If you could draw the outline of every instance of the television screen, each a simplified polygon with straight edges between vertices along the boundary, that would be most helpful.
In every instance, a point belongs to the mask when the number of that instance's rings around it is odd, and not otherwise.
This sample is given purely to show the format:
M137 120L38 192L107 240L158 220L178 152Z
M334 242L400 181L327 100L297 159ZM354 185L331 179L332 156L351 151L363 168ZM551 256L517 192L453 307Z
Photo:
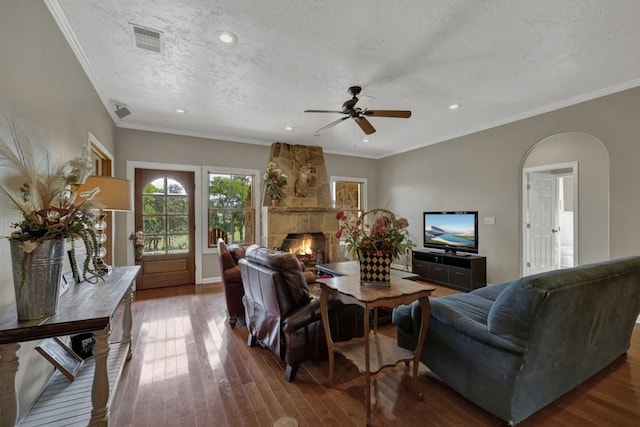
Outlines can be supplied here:
M424 212L424 247L440 249L450 252L460 251L477 253L478 249L478 212Z

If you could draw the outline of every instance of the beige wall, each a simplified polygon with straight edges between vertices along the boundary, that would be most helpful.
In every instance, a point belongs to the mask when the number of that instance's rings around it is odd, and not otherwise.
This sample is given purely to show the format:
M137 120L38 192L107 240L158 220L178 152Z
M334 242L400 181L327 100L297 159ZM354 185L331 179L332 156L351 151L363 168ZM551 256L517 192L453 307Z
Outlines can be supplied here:
M216 166L260 170L263 174L269 157L270 146L255 145L153 132L119 128L116 133L118 158L116 160L116 174L124 177L127 167L127 161L197 166ZM369 184L369 200L375 202L375 160L335 155L325 154L325 161L328 175L333 175L366 178ZM126 218L117 218L117 228L120 235L117 239L116 254L116 264L126 264L127 232ZM202 277L205 282L220 276L218 265L217 255L204 253L199 250L197 255L202 257ZM296 141L286 141L292 144Z
M389 202L393 209L409 219L411 232L420 238L420 213L424 210L479 210L481 219L479 234L480 254L487 257L489 283L495 283L519 277L520 271L521 235L521 167L524 157L535 144L549 136L565 132L578 132L590 135L602 142L610 158L609 224L590 224L610 228L610 257L614 258L639 253L640 228L637 219L640 215L640 198L638 187L640 171L636 164L640 156L640 120L636 117L640 103L640 87L630 90L452 140L381 160L378 166L377 185L379 202ZM482 217L491 216L496 218L496 225L483 225ZM580 202L588 203L591 195L587 194Z
M107 149L114 150L115 126L46 7L41 1L27 1L1 0L0 8L0 114L20 122L35 132L49 149L50 155L61 160L66 160L80 154L82 148L88 145L88 132L92 132ZM19 352L20 364L17 380L21 409L32 400L46 382L52 366L33 350L34 342L23 343ZM8 243L6 239L0 239L0 306L4 307L15 301ZM21 218L4 197L0 197L0 235L5 236L11 232L11 224ZM4 118L0 118L0 130L5 131L7 127Z

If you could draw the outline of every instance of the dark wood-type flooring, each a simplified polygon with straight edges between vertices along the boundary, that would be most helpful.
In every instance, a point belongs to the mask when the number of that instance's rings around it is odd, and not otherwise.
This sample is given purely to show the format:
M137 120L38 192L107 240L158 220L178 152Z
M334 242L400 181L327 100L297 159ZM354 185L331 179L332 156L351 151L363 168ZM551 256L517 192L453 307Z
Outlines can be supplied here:
M327 360L303 363L293 384L284 380L284 364L265 348L246 346L247 330L241 325L234 329L228 327L222 286L215 284L137 291L133 305L133 358L126 366L111 406L111 426L271 426L282 416L294 417L301 426L361 426L365 424L365 391L364 378L353 365L340 355L336 355L336 374L332 388L323 386L329 370ZM519 426L640 426L640 324L635 328L630 351L580 386L522 422ZM419 382L425 400L417 401L411 391L410 372L401 364L379 375L376 403L372 404L372 425L380 426L501 426L501 421L463 398L433 377L424 365L420 365ZM389 324L379 330L394 337L395 328ZM434 296L456 292L439 287ZM122 331L114 329L111 339L117 339Z

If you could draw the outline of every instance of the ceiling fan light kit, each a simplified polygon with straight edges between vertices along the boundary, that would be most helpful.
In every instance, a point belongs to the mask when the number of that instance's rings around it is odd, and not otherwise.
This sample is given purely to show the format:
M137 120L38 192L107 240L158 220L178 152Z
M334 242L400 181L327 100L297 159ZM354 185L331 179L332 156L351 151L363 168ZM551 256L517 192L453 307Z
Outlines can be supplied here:
M345 114L345 116L317 130L315 134L334 126L349 118L353 119L366 135L369 135L377 131L369 121L366 116L374 117L407 118L411 117L411 111L407 110L369 110L368 108L375 98L369 96L363 95L359 98L358 97L362 89L360 86L352 86L347 90L352 96L352 98L344 102L340 111L334 110L305 110L305 112L320 113L332 113Z

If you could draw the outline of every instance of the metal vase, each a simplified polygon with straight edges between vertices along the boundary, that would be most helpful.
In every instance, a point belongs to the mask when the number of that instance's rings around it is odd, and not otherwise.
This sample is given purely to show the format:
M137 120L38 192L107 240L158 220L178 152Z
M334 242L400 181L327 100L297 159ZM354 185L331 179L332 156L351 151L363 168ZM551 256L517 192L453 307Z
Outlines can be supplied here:
M11 252L13 276L18 320L29 320L47 317L56 313L59 299L59 291L62 275L65 250L65 239L44 240L31 254L24 251L24 242L9 239Z

